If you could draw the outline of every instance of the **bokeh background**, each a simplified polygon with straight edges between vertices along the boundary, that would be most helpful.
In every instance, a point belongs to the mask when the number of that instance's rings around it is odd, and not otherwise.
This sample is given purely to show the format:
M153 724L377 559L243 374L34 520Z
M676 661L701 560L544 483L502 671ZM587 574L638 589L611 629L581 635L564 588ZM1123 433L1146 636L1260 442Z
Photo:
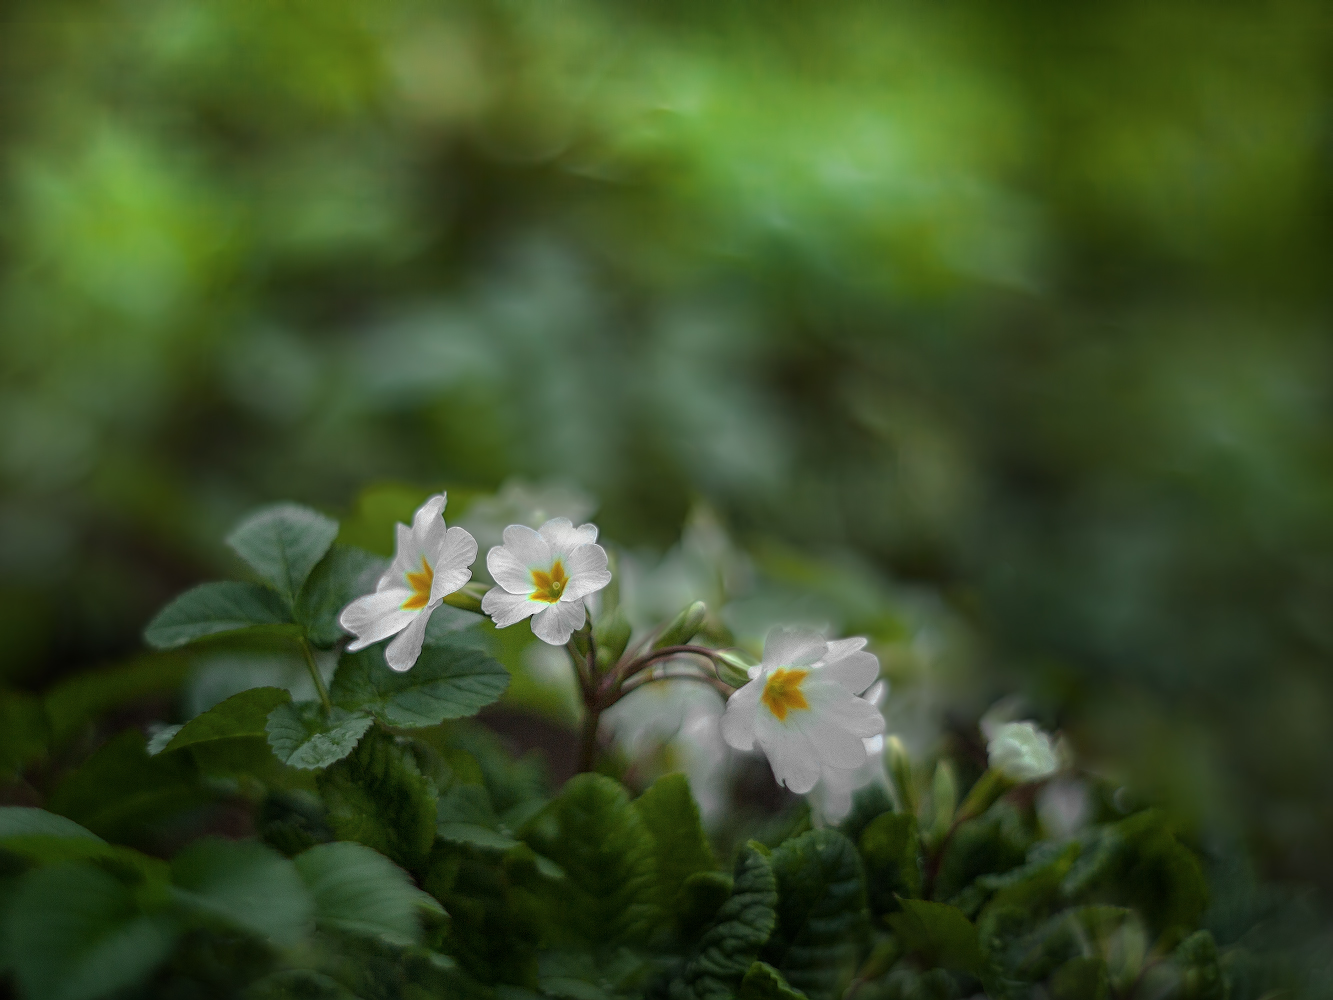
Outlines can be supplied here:
M1333 360L1329 284L1333 253L1333 22L1319 0L1256 3L712 2L597 0L5 0L0 12L0 681L38 691L68 672L139 655L143 622L183 585L234 571L217 539L250 506L286 497L346 515L371 483L489 493L516 477L587 494L606 536L639 553L681 553L722 531L769 575L824 591L829 606L907 609L877 621L882 641L923 642L914 622L945 622L958 656L942 718L963 730L999 695L1017 690L1091 762L1172 803L1210 835L1244 845L1264 879L1333 891Z

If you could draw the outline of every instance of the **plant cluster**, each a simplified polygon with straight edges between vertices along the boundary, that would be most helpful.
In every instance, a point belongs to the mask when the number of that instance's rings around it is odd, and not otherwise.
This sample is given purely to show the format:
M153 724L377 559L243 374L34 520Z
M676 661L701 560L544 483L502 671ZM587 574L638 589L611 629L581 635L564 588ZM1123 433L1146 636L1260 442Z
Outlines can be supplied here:
M299 646L315 697L295 700L288 687L252 686L147 739L132 727L98 748L35 805L0 808L4 963L29 1000L91 1000L122 995L358 998L455 996L483 1000L795 1000L989 997L1243 999L1264 989L1263 966L1237 946L1221 952L1201 922L1209 897L1202 865L1159 810L1134 808L1114 785L1083 776L1084 820L1075 831L1053 830L1037 816L1036 790L1072 767L1067 749L1029 721L987 720L991 764L963 796L947 759L928 773L881 731L879 664L864 642L781 628L771 631L761 658L695 640L707 616L700 603L637 638L616 601L610 562L594 527L553 518L537 529L512 524L486 558L494 588L469 582L478 544L462 528L444 526L444 495L431 498L400 533L392 562L337 542L338 524L310 509L282 504L251 516L227 540L256 578L200 584L169 603L146 628L148 643L162 651L245 631ZM685 776L668 773L637 795L599 767L601 714L641 686L701 682L728 697L721 733L734 748L761 748L778 782L801 794L821 783L851 803L838 823L793 796L790 807L727 837L709 837ZM566 648L584 706L580 774L554 789L538 760L515 757L470 717L502 696L510 680L486 639L528 618L541 641ZM9 748L58 740L53 730L112 701L100 687L77 685L45 700L8 704ZM253 837L160 837L144 851L144 825L168 831L183 809L223 800L242 803ZM143 681L126 674L118 698Z

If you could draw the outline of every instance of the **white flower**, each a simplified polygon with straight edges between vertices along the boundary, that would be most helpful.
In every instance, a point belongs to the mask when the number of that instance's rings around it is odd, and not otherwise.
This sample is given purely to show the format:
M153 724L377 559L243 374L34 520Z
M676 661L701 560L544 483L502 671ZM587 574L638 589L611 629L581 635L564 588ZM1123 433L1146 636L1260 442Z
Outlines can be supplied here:
M1049 736L1030 721L1004 723L996 727L988 744L989 766L1012 780L1020 783L1041 780L1058 771L1062 763Z
M532 630L537 637L552 645L564 645L585 622L584 598L606 586L611 581L606 551L596 543L597 527L587 523L575 528L569 518L552 518L535 531L523 525L510 525L503 533L504 544L490 549L486 566L498 585L484 596L481 607L501 629L533 615Z
M863 650L867 640L856 638L828 642L819 634L775 628L767 635L762 663L750 670L752 680L730 696L722 722L722 733L728 744L739 750L751 750L757 739L779 783L798 793L808 793L826 770L854 771L868 759L864 739L882 733L885 721L876 706L859 696L879 677L878 659Z
M347 648L353 652L393 635L399 636L386 648L386 661L396 671L410 670L420 654L427 622L444 597L467 584L479 548L471 534L459 527L447 528L442 515L446 502L446 493L429 498L415 513L412 528L397 524L397 548L394 560L379 581L375 592L354 600L342 611L339 620L342 627L357 637Z

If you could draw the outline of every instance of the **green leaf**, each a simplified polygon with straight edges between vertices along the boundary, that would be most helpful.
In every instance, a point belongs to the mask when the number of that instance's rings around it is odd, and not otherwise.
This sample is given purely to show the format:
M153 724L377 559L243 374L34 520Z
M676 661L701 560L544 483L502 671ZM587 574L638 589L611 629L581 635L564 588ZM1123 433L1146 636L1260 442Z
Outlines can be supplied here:
M425 646L413 669L403 672L393 671L385 662L383 650L377 646L343 657L334 679L331 694L337 704L349 710L371 712L388 726L407 728L434 726L445 720L473 715L481 708L496 701L509 685L509 675L503 666L480 650L453 646Z
M166 863L125 847L113 846L82 826L62 816L39 809L24 807L0 807L0 849L22 856L38 864L55 864L60 862L96 860L109 870L125 873L132 880L167 884Z
M932 895L939 900L950 901L980 876L1006 872L1023 864L1034 836L1025 819L1014 805L1002 799L980 817L958 825L943 852Z
M908 949L923 954L928 962L978 976L986 966L979 946L976 928L961 911L950 905L922 900L903 899L901 912L888 916L889 923L898 934Z
M94 1000L140 985L168 955L179 931L166 916L141 913L130 890L106 872L87 864L65 864L31 870L20 880L8 911L4 935L10 959L23 996L29 1000Z
M226 699L182 726L160 750L172 751L207 742L245 737L266 738L268 719L275 708L291 701L290 693L285 689L273 687L258 687L241 692Z
M440 799L437 811L437 834L444 840L488 850L509 850L520 843L503 829L493 811L485 787L459 784Z
M417 942L421 935L420 912L423 908L443 912L438 902L415 886L406 872L377 852L358 843L338 842L315 846L296 857L294 865L315 899L315 920L320 926L368 937L377 937L391 944L405 945Z
M208 636L258 626L288 624L293 621L279 596L267 588L253 583L238 581L219 581L200 584L181 594L165 606L145 628L144 637L148 644L157 649L170 649L179 647Z
M601 774L580 774L568 781L558 798L524 832L524 837L538 854L548 857L564 870L569 878L561 888L561 916L557 932L563 941L591 948L643 942L661 917L656 901L657 873L652 836L622 786Z
M1051 995L1056 1000L1109 1000L1111 994L1107 966L1104 960L1095 956L1076 956L1063 964L1052 975L1049 982ZM1216 1000L1222 1000L1220 993Z
M771 966L761 961L757 961L752 965L743 978L737 1000L804 1000L805 995L791 986L779 972Z
M301 939L307 931L313 917L314 903L293 863L261 843L207 838L192 842L171 860L171 877L178 890L175 896L194 910L217 918L266 940L289 945Z
M677 898L678 925L684 934L691 935L700 931L714 919L718 911L731 895L734 885L732 877L722 872L708 871L695 873L686 879Z
M70 818L96 834L116 843L152 844L159 835L160 824L207 802L211 795L198 784L195 764L184 755L147 756L143 734L131 728L110 740L56 787L46 803L51 811Z
M269 714L266 724L268 742L277 758L287 765L301 769L322 769L345 757L352 752L373 722L370 716L360 713L350 713L336 707L327 717L317 702L280 703Z
M635 801L634 806L654 840L658 883L658 904L667 914L679 913L678 899L686 881L693 874L716 869L716 863L702 828L698 808L692 796L686 775L676 773L661 777Z
M288 502L261 509L247 518L227 537L226 542L268 584L286 601L288 607L292 606L311 572L329 549L338 534L338 523L309 508Z
M888 789L880 783L872 783L860 789L854 794L851 811L837 828L854 843L859 843L862 832L870 822L884 814L894 812L894 807Z
M756 960L776 925L777 884L766 850L752 842L741 849L735 865L733 890L702 937L696 955L690 960L680 978L670 985L670 1000L728 1000L734 996L744 976Z
M422 775L411 755L387 733L372 729L350 755L319 775L319 788L326 804L329 824L339 839L356 841L376 850L412 871L422 866L435 837L437 803L434 785Z
M338 623L338 615L353 599L373 591L387 564L385 559L359 548L335 544L314 568L301 590L294 606L294 617L303 627L310 642L319 647L331 647L347 635Z
M1227 985L1220 966L1218 952L1213 936L1208 930L1198 930L1182 941L1175 951L1173 958L1180 970L1181 978L1181 1000L1225 1000L1228 993Z
M100 838L82 826L67 818L38 808L8 806L0 808L0 840L13 837L42 836L84 838L101 842Z
M851 842L836 830L813 830L785 843L773 851L772 864L778 887L778 923L761 957L784 974L788 982L814 1000L831 1000L839 996L854 972L858 938L865 920L866 897L861 861Z
M866 825L860 837L860 850L865 866L869 904L873 913L880 914L897 909L896 895L918 896L921 889L921 872L919 858L919 836L915 817L907 814L884 812Z

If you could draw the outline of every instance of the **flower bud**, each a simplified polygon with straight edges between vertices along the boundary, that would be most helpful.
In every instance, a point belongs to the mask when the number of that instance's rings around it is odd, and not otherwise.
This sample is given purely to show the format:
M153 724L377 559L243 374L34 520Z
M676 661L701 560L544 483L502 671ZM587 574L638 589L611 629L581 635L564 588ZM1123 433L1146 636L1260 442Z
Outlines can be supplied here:
M990 766L1011 780L1020 783L1042 780L1060 770L1061 762L1050 737L1030 721L1007 723L996 728L988 746Z
M749 671L755 664L752 658L747 655L742 651L733 649L715 651L715 661L717 676L724 682L733 687L742 687L751 680Z
M593 636L596 648L596 664L599 671L606 671L617 663L627 647L632 632L631 625L621 609L617 607L610 614L603 614L594 627Z
M458 590L443 597L443 603L471 612L482 614L481 601L489 586L479 581L471 581Z
M899 736L893 735L886 739L885 765L897 796L900 811L910 815L916 814L918 804L913 780L911 760Z
M934 814L930 834L934 843L940 843L952 828L957 802L957 779L951 762L942 758L937 764L932 783L932 805Z
M656 650L671 646L688 643L696 635L703 624L707 611L706 605L701 601L696 601L683 610L670 624L666 626L653 644L652 649Z

